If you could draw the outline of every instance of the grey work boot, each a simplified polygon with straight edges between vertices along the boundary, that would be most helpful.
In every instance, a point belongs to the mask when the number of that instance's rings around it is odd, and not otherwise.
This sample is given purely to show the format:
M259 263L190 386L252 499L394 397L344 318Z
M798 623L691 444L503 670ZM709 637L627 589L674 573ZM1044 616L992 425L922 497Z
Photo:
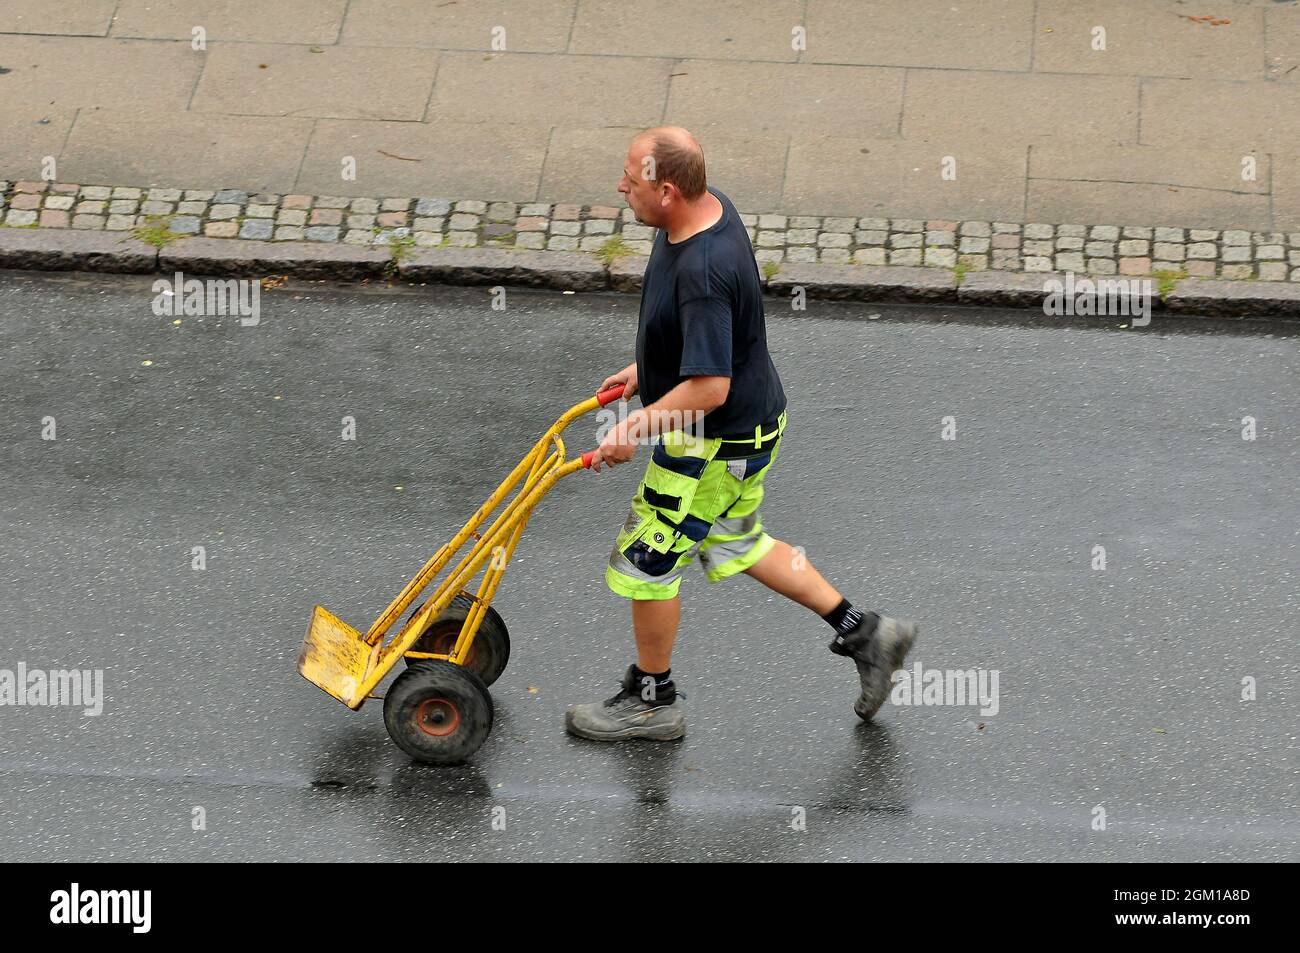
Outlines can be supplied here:
M901 668L920 631L916 623L885 616L877 616L875 625L871 627L869 615L859 628L833 640L829 647L832 652L854 659L857 665L861 689L860 694L854 705L854 711L862 719L871 720L889 696L892 672Z
M630 665L623 678L620 692L602 703L592 703L570 706L566 712L566 729L572 734L592 740L613 741L637 738L656 740L673 740L683 737L685 730L685 719L681 708L677 703L679 693L672 687L666 697L661 689L660 697L650 701L643 698L644 687L635 684L633 669Z

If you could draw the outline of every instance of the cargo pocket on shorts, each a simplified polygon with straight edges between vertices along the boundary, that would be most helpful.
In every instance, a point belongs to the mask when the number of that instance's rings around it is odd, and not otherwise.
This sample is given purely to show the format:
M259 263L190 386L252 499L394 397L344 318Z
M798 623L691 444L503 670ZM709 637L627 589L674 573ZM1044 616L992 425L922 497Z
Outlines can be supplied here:
M661 577L669 574L676 566L681 554L689 545L681 546L682 538L678 532L658 518L652 517L645 520L631 543L623 548L623 555L639 571L650 577Z
M684 556L704 539L708 530L707 522L691 515L708 465L719 445L718 441L692 440L676 432L664 435L655 445L632 509L643 519L622 551L624 555L640 572L657 577L672 573Z
M700 485L701 479L710 460L717 451L719 442L706 440L686 441L669 435L669 439L657 442L639 489L640 496L665 521L676 526L682 524L690 510Z

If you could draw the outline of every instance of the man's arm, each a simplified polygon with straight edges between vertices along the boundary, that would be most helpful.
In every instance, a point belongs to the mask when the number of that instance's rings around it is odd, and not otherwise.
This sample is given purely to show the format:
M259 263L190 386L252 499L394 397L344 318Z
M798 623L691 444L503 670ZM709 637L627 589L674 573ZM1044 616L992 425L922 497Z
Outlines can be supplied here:
M633 459L638 442L664 431L686 426L685 413L700 417L724 404L729 393L732 368L732 307L730 297L718 289L711 293L697 281L698 293L679 290L679 312L683 343L679 371L684 380L656 402L631 414L618 426L611 429L598 449L591 468L598 469L602 460L613 466Z
M697 420L709 412L723 405L728 397L731 379L725 376L695 376L687 379L673 388L658 401L629 415L626 422L628 440L636 440L656 436L664 429L671 430L681 425L683 417L688 413Z
M681 426L687 413L697 420L726 402L732 380L725 376L696 376L688 378L673 388L659 400L633 412L609 431L596 452L592 462L592 469L599 471L601 461L613 466L633 459L639 441L655 436L663 429L674 429Z

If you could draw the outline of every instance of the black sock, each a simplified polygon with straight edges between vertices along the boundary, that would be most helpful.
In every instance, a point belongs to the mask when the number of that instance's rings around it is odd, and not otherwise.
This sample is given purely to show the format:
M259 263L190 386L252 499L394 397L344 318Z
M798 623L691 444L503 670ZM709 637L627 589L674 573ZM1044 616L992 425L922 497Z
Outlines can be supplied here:
M662 673L650 673L640 669L638 665L632 664L634 681L639 685L643 684L643 679L648 678L653 678L657 687L671 683L671 669L666 670Z
M632 675L634 690L644 701L656 701L668 704L673 703L677 695L675 685L671 679L671 669L666 670L662 673L649 673L640 669L638 665L632 664ZM648 685L645 679L653 679L653 690L647 694Z
M855 609L847 599L841 599L840 603L828 613L822 616L835 630L838 636L843 636L865 624L867 634L874 630L879 618L877 614L873 612L863 613L859 610Z

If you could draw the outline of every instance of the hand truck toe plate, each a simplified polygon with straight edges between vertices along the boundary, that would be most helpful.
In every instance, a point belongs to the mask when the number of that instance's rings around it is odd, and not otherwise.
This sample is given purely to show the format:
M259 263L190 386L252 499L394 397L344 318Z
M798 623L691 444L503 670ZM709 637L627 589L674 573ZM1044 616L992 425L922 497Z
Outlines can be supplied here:
M366 698L358 693L373 669L381 646L369 644L360 632L319 605L315 610L298 659L298 670L308 680L352 709L359 708Z

